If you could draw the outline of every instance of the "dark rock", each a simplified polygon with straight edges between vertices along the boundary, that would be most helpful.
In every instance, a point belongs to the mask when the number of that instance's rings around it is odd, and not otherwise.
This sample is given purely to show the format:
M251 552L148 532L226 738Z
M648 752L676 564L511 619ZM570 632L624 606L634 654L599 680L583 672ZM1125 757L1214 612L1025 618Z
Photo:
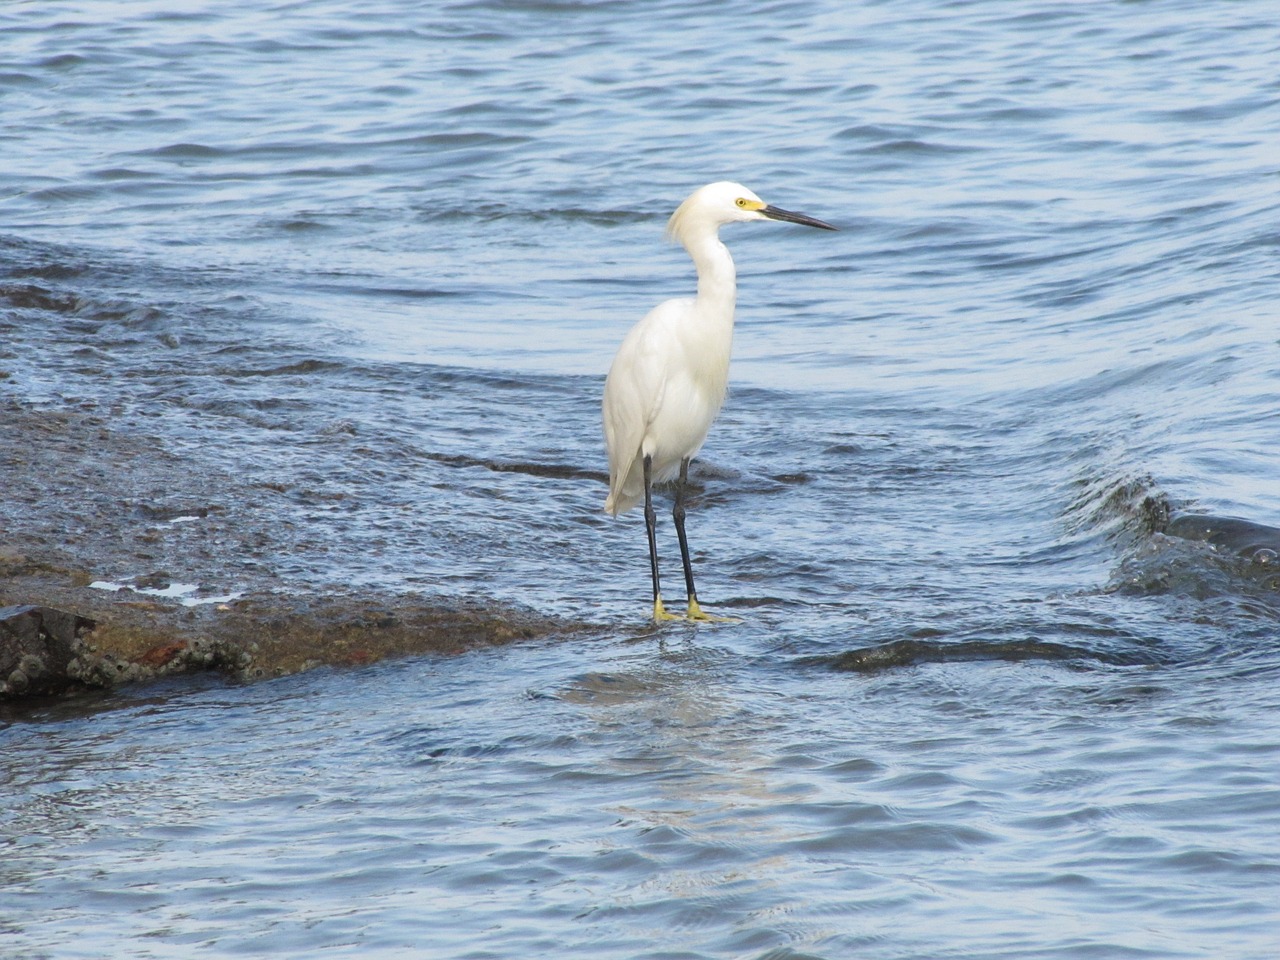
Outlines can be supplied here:
M77 657L80 635L96 626L93 620L71 613L35 605L0 607L0 697L20 695L27 696L58 692L74 683L68 673L68 665Z
M1239 556L1263 564L1273 562L1276 555L1280 553L1280 528L1232 517L1192 514L1180 514L1170 521L1165 532L1169 535L1185 539L1206 541L1217 549L1229 551Z
M167 590L171 585L173 576L166 571L156 571L140 577L133 582L133 589Z

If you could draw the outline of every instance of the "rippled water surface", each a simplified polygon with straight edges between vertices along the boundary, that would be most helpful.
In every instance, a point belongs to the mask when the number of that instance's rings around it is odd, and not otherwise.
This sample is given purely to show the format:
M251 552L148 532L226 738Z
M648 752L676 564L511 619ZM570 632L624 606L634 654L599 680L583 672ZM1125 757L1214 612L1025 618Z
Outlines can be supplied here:
M184 681L2 715L0 957L351 956L661 958L1271 958L1280 950L1280 592L1276 437L1280 427L1280 78L1280 31L1270 2L1073 3L565 2L374 3L27 3L0 8L0 397L144 438L218 498L231 480L263 491L252 517L278 531L209 593L231 596L248 581L289 592L352 584L525 605L590 628L526 644L234 686ZM665 217L693 187L723 177L841 226L834 235L769 223L726 229L740 272L732 394L698 465L690 525L703 602L742 624L654 629L646 623L647 557L640 516L606 519L598 399L613 349L652 303L693 289L686 255L661 241ZM127 473L81 492L76 471L49 481L67 512L34 515L6 536L75 536L76 498L134 501ZM1248 519L1252 539L1204 540L1198 515ZM669 522L661 531L670 595L679 579ZM148 571L103 568L93 576L116 584Z

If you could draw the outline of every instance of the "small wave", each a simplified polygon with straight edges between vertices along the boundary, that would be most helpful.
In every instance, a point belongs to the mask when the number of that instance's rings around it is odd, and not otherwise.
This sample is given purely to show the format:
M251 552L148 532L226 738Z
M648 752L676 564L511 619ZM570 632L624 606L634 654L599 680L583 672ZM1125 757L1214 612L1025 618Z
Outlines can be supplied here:
M1168 497L1150 474L1103 475L1078 479L1079 490L1068 506L1064 518L1072 536L1098 531L1111 540L1137 540L1163 529L1174 509Z
M1157 122L1192 123L1219 123L1272 107L1275 101L1270 98L1254 97L1242 97L1221 102L1163 110L1149 111L1147 115L1150 119Z
M111 167L89 172L89 176L95 179L106 181L122 181L146 179L150 179L153 175L147 172L125 167Z
M265 377L306 375L344 369L346 365L336 361L309 358L281 365L269 367L245 367L223 368L218 371L220 376L231 377Z
M1150 474L1142 474L1081 480L1081 489L1064 516L1071 536L1102 536L1118 550L1119 559L1102 592L1132 596L1166 596L1228 601L1252 620L1280 618L1280 528L1251 520L1193 512L1169 496Z
M97 189L76 185L67 184L30 191L28 195L30 199L42 202L84 201L94 198L98 193Z
M38 61L38 65L44 68L52 70L70 70L89 63L89 59L83 55L67 53L53 56Z
M504 461L458 454L426 453L424 458L449 466L462 468L477 467L500 473L519 473L535 476L560 479L579 478L591 479L601 482L607 482L607 475L602 471L583 468L572 464L557 464L520 461Z
M13 87L23 87L38 86L41 82L36 78L26 73L14 72L8 72L4 73L0 73L0 88Z
M205 159L225 156L228 151L198 143L183 142L153 149L137 151L134 156L147 156L165 158L190 159Z
M917 157L973 152L979 148L960 145L926 141L914 138L893 140L869 146L860 151L865 154L878 154L905 155Z

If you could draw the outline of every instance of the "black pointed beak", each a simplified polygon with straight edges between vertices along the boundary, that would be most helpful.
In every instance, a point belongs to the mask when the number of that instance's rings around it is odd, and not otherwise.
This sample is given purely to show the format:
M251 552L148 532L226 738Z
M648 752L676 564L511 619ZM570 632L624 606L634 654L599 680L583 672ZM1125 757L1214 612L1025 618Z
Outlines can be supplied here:
M764 216L774 220L795 223L821 229L835 231L836 227L825 222L801 213L791 212L771 205L767 205L758 211Z

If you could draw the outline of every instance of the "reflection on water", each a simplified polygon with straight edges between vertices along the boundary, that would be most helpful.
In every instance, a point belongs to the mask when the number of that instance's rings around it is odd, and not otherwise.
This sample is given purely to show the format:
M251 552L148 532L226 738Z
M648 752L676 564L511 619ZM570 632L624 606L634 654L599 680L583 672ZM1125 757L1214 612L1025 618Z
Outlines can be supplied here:
M1274 20L1265 4L1057 5L733 3L721 8L507 2L348 5L318 2L178 11L148 3L106 13L57 3L4 9L6 158L0 184L0 402L25 431L3 456L5 537L31 557L92 558L91 580L223 600L240 591L392 590L523 605L595 626L571 637L244 686L191 682L3 713L0 954L38 957L238 955L696 957L1271 957L1280 915L1278 833L1274 438L1276 434ZM654 301L693 290L684 254L659 242L670 208L701 181L739 179L778 204L821 211L842 228L821 251L785 232L725 231L741 273L731 397L699 464L689 522L704 599L745 618L733 628L646 625L647 551L638 517L606 519L598 400L609 358L628 326ZM664 517L661 548L674 573L675 544Z
M1274 876L1275 748L1255 672L1187 667L1088 669L996 664L939 667L864 678L749 659L703 632L700 644L549 644L300 677L232 690L218 688L136 700L80 719L48 715L10 730L5 749L14 760L9 789L26 797L14 823L22 857L9 859L6 900L23 908L22 942L49 942L73 915L113 943L143 944L142 955L168 955L211 939L224 953L265 949L383 953L419 949L450 955L529 953L555 938L557 949L580 956L756 955L800 943L813 955L838 956L852 948L979 955L997 940L1026 956L1059 937L1081 951L1127 949L1158 955L1190 942L1235 944L1239 955L1262 956L1275 908L1264 877ZM1162 918L1159 931L1134 928L1134 910Z

